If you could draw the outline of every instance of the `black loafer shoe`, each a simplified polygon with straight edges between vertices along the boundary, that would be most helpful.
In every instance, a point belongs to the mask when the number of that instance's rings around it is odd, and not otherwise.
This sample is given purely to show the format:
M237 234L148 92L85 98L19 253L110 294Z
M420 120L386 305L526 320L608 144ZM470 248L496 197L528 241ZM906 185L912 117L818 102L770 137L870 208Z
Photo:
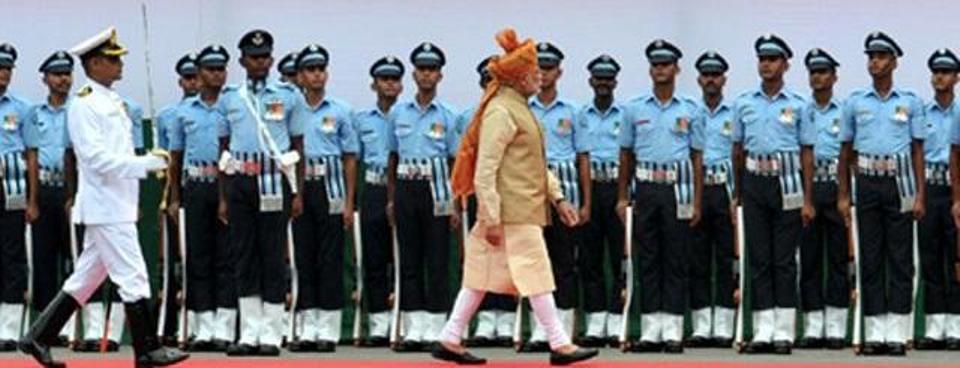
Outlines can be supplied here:
M887 343L887 352L889 356L906 356L906 348L905 344L899 343Z
M819 349L823 348L825 344L823 339L819 338L805 337L795 342L794 346L798 349Z
M440 343L434 343L430 355L436 359L455 363L459 365L482 365L487 363L486 359L477 357L466 351L461 354L459 354L449 350Z
M914 347L917 350L941 350L945 349L945 342L942 340L937 340L925 337L919 339L915 342Z
M336 345L334 342L330 341L320 341L316 343L316 349L314 349L318 352L325 353L332 353L336 351Z
M758 342L752 341L747 343L743 350L744 353L749 354L765 354L773 352L773 345L768 342Z
M631 344L629 351L639 353L662 352L664 348L664 344L659 342L654 342L641 340Z
M886 347L883 343L875 342L868 342L863 345L861 350L861 354L867 356L877 356L882 355L886 353Z
M231 357L238 356L236 357L245 356L252 356L257 355L258 351L258 347L253 345L237 343L238 344L233 344L227 347L226 351L226 355Z
M538 341L536 342L527 342L522 345L520 349L520 353L540 353L550 351L548 342L542 342Z
M705 336L694 335L685 341L685 346L692 348L703 348L712 347L715 341Z
M773 353L780 355L788 355L792 354L792 343L788 341L775 341L773 345Z
M684 350L683 342L677 341L667 341L664 345L664 353L673 354L682 354Z
M575 351L568 354L564 354L553 351L550 354L550 364L556 366L563 366L590 359L598 355L598 350L590 348L579 348Z
M846 343L844 339L838 338L830 338L826 339L826 348L830 350L841 350L845 348L846 347Z
M716 348L726 348L724 349L731 348L733 345L733 339L729 338L717 337L718 338L714 338L713 347Z
M960 339L954 338L947 338L945 345L945 349L951 351L955 351L960 350Z

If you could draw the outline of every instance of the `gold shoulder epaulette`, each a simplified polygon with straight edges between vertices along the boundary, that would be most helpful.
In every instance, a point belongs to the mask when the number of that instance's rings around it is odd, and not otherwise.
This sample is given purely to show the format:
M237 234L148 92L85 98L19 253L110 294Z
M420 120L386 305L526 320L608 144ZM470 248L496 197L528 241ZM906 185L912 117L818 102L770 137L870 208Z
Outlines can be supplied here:
M85 97L91 94L92 93L92 89L89 85L83 87L77 92L77 96L80 97Z

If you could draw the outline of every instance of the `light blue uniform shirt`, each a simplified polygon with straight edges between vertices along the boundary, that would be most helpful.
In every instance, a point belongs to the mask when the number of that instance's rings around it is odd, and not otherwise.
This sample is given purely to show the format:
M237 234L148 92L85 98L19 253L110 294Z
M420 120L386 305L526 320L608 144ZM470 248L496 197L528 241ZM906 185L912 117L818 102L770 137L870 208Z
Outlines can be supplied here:
M734 142L742 142L744 150L752 154L770 154L778 152L799 152L802 145L814 146L816 142L817 136L815 127L809 120L807 112L808 102L800 95L793 92L786 88L782 88L774 97L768 97L759 87L744 93L737 98L734 105Z
M317 158L327 156L339 156L345 153L357 153L359 149L358 140L352 119L352 108L346 103L335 98L325 97L316 108L307 105L306 123L304 131L304 150L307 158Z
M459 143L456 122L457 115L451 107L445 103L434 100L423 111L415 101L398 102L391 110L390 115L393 122L394 132L391 136L389 143L390 150L397 152L401 159L418 159L438 157L456 157Z
M894 88L886 99L881 99L874 89L870 88L853 92L844 104L840 135L842 142L853 142L853 149L861 154L880 155L896 154L908 152L913 139L923 140L926 136L926 124L924 120L924 107L920 98L913 93L902 89Z
M225 117L217 107L218 104L208 105L197 95L183 100L176 108L171 110L171 116L169 128L169 149L173 151L184 151L183 160L185 164L201 162L208 163L217 163L219 156L219 143L218 128L224 122Z
M808 108L808 116L816 128L817 138L814 148L815 158L818 160L832 160L839 158L840 146L840 136L842 113L842 102L836 99L831 99L826 107L820 108L812 98Z
M268 146L261 147L259 136L260 132L256 118L254 114L258 114L281 152L290 151L290 138L302 136L306 125L307 113L303 95L290 85L283 84L268 83L256 93L250 90L246 102L239 87L235 85L225 87L218 101L218 109L226 117L218 127L220 138L229 137L229 151L236 153L271 153Z
M732 149L733 124L734 112L732 105L724 100L717 105L716 109L712 111L703 102L699 102L699 114L701 117L700 121L703 126L699 129L703 132L703 162L704 166L711 166L730 161Z
M14 152L23 152L28 145L24 131L25 122L30 112L30 104L25 100L13 95L8 92L0 97L0 127L0 155L5 155Z
M945 108L941 107L936 101L930 102L927 106L925 117L927 122L926 126L927 132L924 144L925 156L926 163L948 164L950 155L951 135L955 131L955 127L960 118L960 104L955 97L951 104Z
M564 99L558 98L549 106L544 106L535 95L530 101L529 105L534 115L539 121L545 132L545 149L548 162L574 161L577 153L590 152L590 134L585 124L577 119L580 107L573 103Z
M66 127L67 109L69 98L61 107L53 107L46 103L33 106L30 111L24 129L28 148L38 149L38 158L40 167L59 171L63 170L63 159L65 150L68 146L69 140Z
M155 121L158 147L162 149L169 150L169 146L170 132L173 121L176 117L176 109L188 98L186 98L169 105L160 110L157 114Z
M698 121L702 118L695 100L675 95L665 104L661 104L653 94L635 97L626 103L624 116L627 123L621 128L619 136L620 147L633 150L636 161L659 163L665 164L690 159L690 149L703 150L703 123Z
M383 168L387 167L387 162L390 151L388 142L393 132L393 126L388 114L384 114L380 109L374 108L360 111L355 114L354 118L355 130L359 136L359 148L364 164L368 166L377 166Z
M590 151L590 158L591 162L603 163L619 162L619 158L620 146L618 141L619 137L619 133L624 124L624 112L622 107L616 103L612 104L605 112L600 112L592 102L582 108L579 114L578 121L582 121L586 127L588 132Z

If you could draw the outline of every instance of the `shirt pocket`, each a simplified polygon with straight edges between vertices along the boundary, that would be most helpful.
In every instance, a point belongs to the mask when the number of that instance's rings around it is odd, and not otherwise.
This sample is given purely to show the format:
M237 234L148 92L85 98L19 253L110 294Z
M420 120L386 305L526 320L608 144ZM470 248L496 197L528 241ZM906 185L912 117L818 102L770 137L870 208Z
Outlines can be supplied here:
M378 137L377 131L374 129L366 129L360 131L360 140L366 144L370 144L376 141Z

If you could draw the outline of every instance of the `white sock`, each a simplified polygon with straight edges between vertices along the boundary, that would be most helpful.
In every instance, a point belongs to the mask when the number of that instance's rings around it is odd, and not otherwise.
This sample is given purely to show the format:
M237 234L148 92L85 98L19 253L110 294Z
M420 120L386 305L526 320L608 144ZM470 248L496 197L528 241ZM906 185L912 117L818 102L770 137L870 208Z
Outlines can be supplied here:
M670 342L679 342L682 340L683 332L683 315L671 314L663 312L660 314L662 329L661 328L662 340Z
M316 341L320 332L320 320L319 322L320 313L320 309L307 309L296 313L298 314L296 323L297 323L300 330L299 339L303 341Z
M464 332L470 320L483 300L485 292L466 288L462 288L458 293L452 312L449 319L444 326L439 338L443 341L459 345Z
M775 308L775 323L773 341L780 341L793 342L795 337L796 319L796 308Z
M571 343L570 337L565 332L557 312L555 301L552 293L548 292L539 295L531 296L528 298L537 320L544 329L548 338L549 344L552 350L555 350Z
M619 337L621 331L623 320L623 316L620 314L611 314L613 313L607 315L606 336L609 337Z
M387 337L390 326L390 312L382 312L378 313L373 313L368 315L369 335L371 337Z
M594 312L587 314L587 321L586 336L591 337L602 338L606 337L606 332L607 312Z
M500 312L497 317L496 330L496 336L500 338L512 338L514 326L517 316L516 312L510 312Z
M96 302L94 303L89 303L83 307L82 313L83 325L83 340L101 340L103 333L103 325L105 318L104 303Z
M905 344L911 337L912 331L909 330L910 323L908 314L899 314L887 313L887 322L886 339L888 343L901 343Z
M258 296L244 297L238 299L240 318L240 334L239 343L249 345L259 345L260 341L259 337L263 322L263 316L264 312L262 299Z
M196 341L212 341L214 336L214 332L216 313L215 311L204 311L202 312L197 312L198 329L196 335Z
M119 302L115 302L111 304L110 319L110 325L108 328L108 340L119 344L122 340L126 320L125 313L124 304Z
M342 312L341 310L318 310L318 320L320 328L318 332L317 339L319 341L326 341L328 342L339 343L341 336Z
M663 321L659 312L650 312L652 313L641 314L641 341L658 343L662 341L661 335Z
M886 315L875 315L873 316L868 316L864 317L864 341L870 343L884 343L886 340L887 321Z
M960 339L960 314L947 314L945 321L945 334L947 338Z
M216 315L216 325L214 338L229 342L233 342L235 339L235 332L237 324L237 310L229 308L218 308Z
M824 330L824 318L825 312L822 310L816 310L812 311L808 311L804 313L804 338L822 338Z
M284 332L284 323L285 309L283 304L263 303L262 308L263 313L262 318L262 327L260 331L259 339L261 345L271 345L279 347L281 343Z
M712 317L711 312L712 312L710 307L700 308L691 312L691 320L693 329L692 336L707 338L711 337Z
M946 314L929 314L925 316L925 337L935 340L943 340L945 335L946 319Z
M826 306L826 337L836 339L844 339L846 336L847 329L848 309L846 308Z
M753 325L754 333L752 342L765 342L769 343L773 341L774 336L775 314L774 309L767 309L765 310L758 310L753 312Z
M477 313L477 326L474 332L474 337L480 337L489 339L493 338L496 332L497 314L495 311L489 310L484 310Z
M733 337L735 311L731 308L716 307L714 311L713 326L713 337L729 339Z

